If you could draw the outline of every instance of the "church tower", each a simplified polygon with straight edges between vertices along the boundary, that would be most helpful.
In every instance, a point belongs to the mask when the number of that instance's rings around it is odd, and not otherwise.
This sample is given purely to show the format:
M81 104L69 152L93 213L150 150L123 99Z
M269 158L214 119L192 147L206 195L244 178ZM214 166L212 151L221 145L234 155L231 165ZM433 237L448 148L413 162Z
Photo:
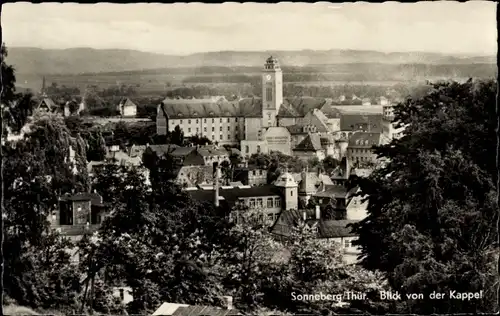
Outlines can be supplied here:
M264 128L276 126L276 117L283 102L283 75L278 60L271 56L266 61L262 75L262 127Z

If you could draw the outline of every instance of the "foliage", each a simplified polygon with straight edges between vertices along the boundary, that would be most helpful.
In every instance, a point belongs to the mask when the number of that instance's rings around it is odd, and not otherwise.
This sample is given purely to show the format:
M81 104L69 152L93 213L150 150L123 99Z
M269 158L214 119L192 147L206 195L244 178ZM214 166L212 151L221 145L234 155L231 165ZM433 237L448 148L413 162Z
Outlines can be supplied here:
M450 83L434 85L431 93L421 99L409 99L395 108L396 121L403 125L407 125L404 137L377 149L377 154L390 160L386 166L375 171L366 179L360 179L361 194L369 194L368 217L356 227L363 252L363 266L383 271L392 287L403 294L419 292L427 295L432 291L449 293L454 290L458 292L484 292L482 299L468 300L454 300L448 296L443 300L420 300L404 301L401 312L430 313L478 312L492 312L496 307L491 304L496 296L495 288L498 283L498 276L492 267L492 253L498 251L496 222L498 206L495 201L496 165L496 119L495 114L496 82L470 82L464 84Z
M308 164L302 160L296 157L286 155L278 151L272 151L268 154L261 153L257 154L253 154L249 159L249 164L255 165L260 168L267 169L268 173L268 183L272 183L278 178L280 174L286 170L289 172L300 172L306 168Z
M171 133L170 136L170 143L180 146L183 146L184 144L184 134L181 128L180 128L178 124Z
M336 159L331 156L327 156L322 162L322 169L325 170L326 173L329 174L339 166L340 162Z

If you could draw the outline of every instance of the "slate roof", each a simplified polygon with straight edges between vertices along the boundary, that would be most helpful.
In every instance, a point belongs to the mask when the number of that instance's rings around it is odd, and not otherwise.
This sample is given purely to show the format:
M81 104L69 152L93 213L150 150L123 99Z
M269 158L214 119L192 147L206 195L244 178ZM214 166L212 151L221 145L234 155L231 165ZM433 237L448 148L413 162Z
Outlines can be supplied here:
M219 189L219 196L223 197L227 203L230 208L235 205L239 198L259 197L268 196L276 196L281 195L280 189L273 185L264 185L260 186L255 186L248 188L243 188ZM197 189L199 190L188 191L188 193L194 200L203 201L213 201L214 197L214 190L209 190Z
M294 151L317 151L322 150L320 138L321 137L317 134L313 134L309 133L293 150Z
M179 147L178 145L170 144L167 144L163 145L149 145L149 148L158 155L161 156L165 154L170 153Z
M348 147L351 148L372 148L372 146L377 146L381 144L382 137L381 133L356 132L350 137Z
M282 106L281 106L277 116L283 118L304 117L306 114L314 109L320 109L328 100L324 98L306 97L303 96L301 97L286 98Z
M349 237L356 236L348 225L359 222L356 220L341 220L307 219L306 223L311 226L317 224L318 229L317 238L330 238ZM288 210L281 212L278 219L271 229L272 233L276 235L285 237L289 236L293 229L303 218L303 210ZM311 218L310 214L307 218Z
M210 98L212 99L165 99L159 106L166 114L171 119L192 118L215 117L261 117L262 103L259 98L249 98L233 101L228 101L220 99Z
M342 114L340 121L340 127L342 131L353 131L362 129L368 131L375 133L382 133L382 126L383 114Z
M193 146L189 147L181 147L177 146L171 153L171 155L174 157L185 157L197 148Z
M242 315L238 310L234 309L229 310L216 307L208 306L191 305L183 304L167 303L163 303L153 314L153 316L211 316L221 316L238 315Z
M59 198L60 201L91 201L92 206L93 205L102 205L102 196L101 196L97 193L79 193L75 194L68 194L64 195Z

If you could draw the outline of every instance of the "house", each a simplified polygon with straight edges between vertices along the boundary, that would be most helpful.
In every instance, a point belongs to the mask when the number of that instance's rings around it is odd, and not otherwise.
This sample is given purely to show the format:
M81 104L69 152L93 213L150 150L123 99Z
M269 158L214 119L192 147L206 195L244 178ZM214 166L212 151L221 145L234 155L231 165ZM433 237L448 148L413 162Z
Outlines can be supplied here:
M377 163L378 158L374 151L374 146L379 146L388 142L386 138L382 133L362 132L354 132L349 140L347 151L348 158L356 165L362 165L364 164L369 165Z
M315 210L291 210L283 211L279 216L275 224L272 226L271 231L278 239L285 239L290 237L294 229L299 223L304 222L309 226L315 228L315 233L316 237L326 243L338 243L344 254L343 258L346 264L356 264L360 253L359 247L353 245L353 241L357 240L357 237L352 230L351 225L358 222L357 220L342 220L328 219L323 216L318 206Z
M195 187L199 185L206 184L213 184L214 179L213 174L213 166L209 165L189 165L185 166L180 166L176 172L177 176L175 181L177 183L185 188L190 188Z
M98 229L105 215L105 209L102 198L98 193L95 192L91 193L85 193L67 194L60 197L57 209L53 211L49 220L52 228L65 235L76 240L80 239L83 235L91 233Z
M240 167L235 168L234 172L234 176L233 181L239 181L246 185L254 186L263 185L267 184L267 174L268 176L267 170L258 167L254 165L250 165L246 164L246 166Z
M120 102L117 107L117 109L122 117L135 117L137 113L137 105L134 103L128 98L123 98Z
M322 147L320 137L318 134L308 133L305 139L296 146L293 150L293 155L301 159L307 160L315 157L322 161L325 157L325 151Z
M193 149L184 157L183 162L183 166L191 166L195 165L202 166L200 165L213 166L213 162L221 163L225 161L229 162L229 156L230 154L225 148L211 145L206 146L202 146L192 147ZM176 149L172 154L175 155L180 149Z
M340 185L342 186L346 184L350 176L352 167L350 161L348 157L344 157L341 161L339 166L332 171L330 175L330 179L331 179L333 184L336 185Z
M363 98L362 101L362 105L365 106L370 106L372 104L372 100L371 102L370 98Z
M133 291L131 287L122 286L120 287L113 287L113 291L112 296L118 299L119 299L120 303L125 304L127 304L134 300L132 295Z
M291 125L286 127L288 130L291 136L291 144L290 144L292 149L294 148L306 138L309 133L317 133L317 130L315 126L294 124L296 125Z
M233 308L232 297L226 296L228 297L224 297L225 304L224 308L211 306L190 305L186 304L168 303L163 303L151 316L227 316L242 315L242 313Z
M383 114L373 114L369 113L363 114L347 114L345 113L341 115L340 124L341 136L349 138L354 132L359 131L377 133L382 133L382 128Z
M298 185L290 173L284 172L274 184L255 186L244 185L242 186L219 186L216 172L215 185L199 185L198 188L190 188L186 191L194 200L203 201L213 201L216 206L220 206L228 210L233 210L239 206L246 206L251 209L261 210L266 218L269 222L274 222L282 210L291 209L298 209Z
M324 190L327 185L334 185L328 175L321 174L319 171L315 172L309 172L305 170L299 173L293 173L292 175L294 179L298 184L298 188L299 200L304 207L308 202L310 197L317 192Z

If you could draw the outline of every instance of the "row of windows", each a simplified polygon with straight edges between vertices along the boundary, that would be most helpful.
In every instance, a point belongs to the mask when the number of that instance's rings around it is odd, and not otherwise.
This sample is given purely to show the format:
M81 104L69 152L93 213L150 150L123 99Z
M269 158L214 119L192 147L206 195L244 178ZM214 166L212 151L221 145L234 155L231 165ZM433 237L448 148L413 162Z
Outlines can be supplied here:
M264 174L263 170L253 170L252 173L253 176L260 175L260 176L264 175Z
M187 121L188 124L191 124L193 120L189 119ZM238 118L236 116L234 119L234 122L238 122ZM229 123L231 122L231 118L227 118L227 122ZM203 119L204 123L207 123L207 119L205 118ZM181 118L179 121L180 125L181 123L182 125L183 121ZM197 124L199 123L199 119L196 119L195 122ZM215 119L213 117L212 119L212 123L215 123ZM223 118L220 118L220 123L223 123Z
M269 208L277 208L281 207L281 200L278 196L274 198L267 198L266 203L266 207ZM252 208L263 208L264 206L264 200L263 198L259 198L253 199L255 198L250 198L249 201L249 207ZM243 203L243 200L239 201Z
M250 150L249 146L245 146L245 152L247 155L250 151ZM261 148L260 145L257 145L257 153L260 153L261 152Z
M229 125L227 129L230 133L231 132L231 128ZM188 128L188 133L191 133L192 129L190 128ZM235 130L236 133L238 131L238 127L236 125ZM204 128L204 132L207 132L207 128L205 126ZM215 127L212 127L212 132L215 132ZM221 128L220 126L220 132L224 131L223 130L222 126ZM196 128L196 132L198 133L199 132L199 128Z
M373 153L371 149L351 149L353 153L359 153L364 154L362 153L368 154Z

